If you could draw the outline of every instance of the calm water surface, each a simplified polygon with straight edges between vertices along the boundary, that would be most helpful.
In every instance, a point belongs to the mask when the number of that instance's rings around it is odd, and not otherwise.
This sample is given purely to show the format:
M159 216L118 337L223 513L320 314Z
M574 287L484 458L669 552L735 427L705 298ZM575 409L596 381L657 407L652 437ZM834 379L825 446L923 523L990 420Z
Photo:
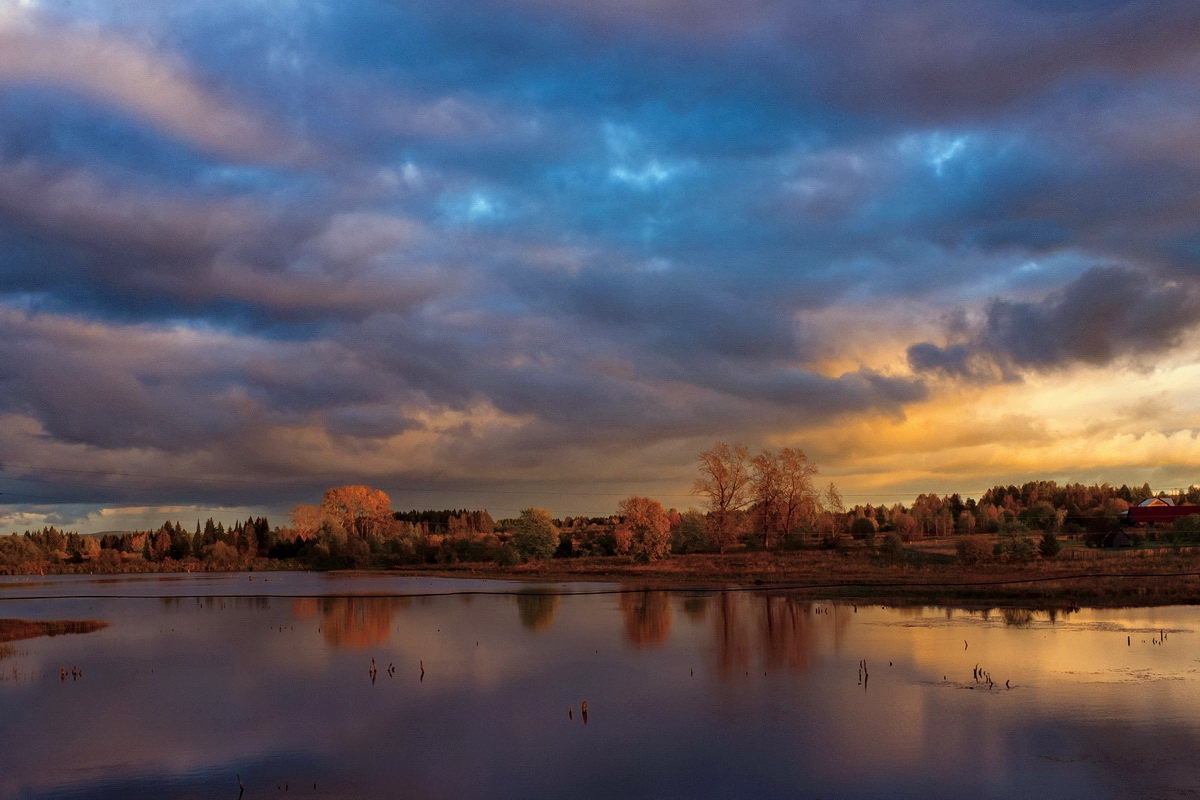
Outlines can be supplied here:
M300 574L0 579L0 618L105 620L110 626L94 633L0 643L0 798L237 798L240 779L251 798L470 798L474 797L1103 798L1200 796L1200 643L1195 607L1047 612L904 609L815 603L770 593L701 594L688 592L549 596L534 591L588 591L617 587L594 584L529 585L481 581ZM82 668L82 677L61 679L59 666ZM990 673L994 688L973 678L976 665Z

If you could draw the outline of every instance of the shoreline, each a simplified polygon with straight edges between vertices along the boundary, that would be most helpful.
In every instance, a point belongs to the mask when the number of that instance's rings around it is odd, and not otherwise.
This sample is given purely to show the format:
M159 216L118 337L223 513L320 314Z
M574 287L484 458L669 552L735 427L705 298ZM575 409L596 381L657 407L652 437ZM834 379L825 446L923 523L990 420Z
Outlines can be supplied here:
M680 591L725 589L777 591L829 600L883 602L893 605L1032 605L1045 608L1200 605L1200 559L1184 556L1122 554L1109 558L968 567L953 563L882 563L875 559L819 552L795 554L754 553L719 556L681 556L648 565L613 559L560 559L547 564L504 567L492 564L433 565L381 570L338 570L344 573L518 581L530 584L553 582L612 582L635 589Z
M817 600L882 603L887 605L1022 606L1051 609L1177 605L1200 605L1200 555L1163 552L1128 552L1011 564L962 565L950 559L912 553L899 560L885 560L864 551L788 551L674 556L657 562L637 563L627 558L591 558L561 559L510 566L482 562L450 564L404 565L322 570L281 562L255 563L248 569L191 571L134 570L100 573L49 571L42 576L67 575L98 579L174 574L215 575L237 573L310 572L340 575L428 577L519 582L530 585L560 582L620 584L626 591L719 591L723 590L784 592Z

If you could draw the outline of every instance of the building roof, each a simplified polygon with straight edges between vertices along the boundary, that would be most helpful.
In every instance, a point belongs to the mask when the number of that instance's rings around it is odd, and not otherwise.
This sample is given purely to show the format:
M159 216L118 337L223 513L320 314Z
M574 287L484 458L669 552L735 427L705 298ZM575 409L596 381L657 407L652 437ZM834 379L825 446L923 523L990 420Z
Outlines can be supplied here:
M1167 498L1151 497L1138 504L1139 507L1148 507L1171 506L1175 505L1173 501Z

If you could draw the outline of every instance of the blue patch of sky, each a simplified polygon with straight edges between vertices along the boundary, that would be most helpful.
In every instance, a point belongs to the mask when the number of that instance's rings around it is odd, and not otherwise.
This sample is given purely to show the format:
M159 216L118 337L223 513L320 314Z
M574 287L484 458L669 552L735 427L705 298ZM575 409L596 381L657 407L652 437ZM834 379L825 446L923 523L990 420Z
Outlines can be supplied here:
M663 43L624 38L619 42L542 16L534 26L520 10L490 6L486 14L471 6L346 3L322 22L322 36L312 38L310 54L328 66L364 75L385 76L401 89L416 86L434 96L467 90L517 109L529 107L588 115L618 111L657 125L656 138L684 150L745 152L773 148L792 135L787 130L800 123L810 128L837 123L837 116L789 93L777 83L761 81L712 60L712 53L663 51Z
M942 239L943 226L955 236L961 236L964 223L989 224L1013 213L1016 206L1038 190L1047 176L1051 165L1044 155L1017 137L992 136L980 131L966 132L931 131L904 135L895 143L900 180L879 192L863 208L856 227L879 234L927 235L936 240Z
M90 308L96 308L95 300L85 298L91 291L81 291L88 280L86 265L88 258L81 249L64 242L55 237L39 235L27 230L22 224L0 219L0 294L7 306L15 304L32 310L56 312L77 309L83 301ZM127 301L115 295L111 301L122 305Z
M1070 283L1088 270L1097 266L1097 259L1090 254L1073 250L1064 250L1060 252L1030 255L1014 252L1007 258L997 256L993 261L993 269L975 273L976 282L969 282L963 275L962 283L955 290L963 299L1005 296L1036 298Z
M1162 246L1168 256L1177 265L1184 267L1185 271L1190 274L1200 273L1200 228L1179 236L1173 237L1165 241Z
M189 147L107 107L92 103L72 93L42 86L10 86L0 96L0 116L4 121L0 143L7 160L16 160L31 157L48 160L63 166L92 166L99 162L186 183L191 181L200 171L214 163Z
M466 192L443 195L438 201L441 221L451 227L470 226L486 226L504 223L510 219L510 209L499 195L484 189L475 189Z
M232 166L114 109L91 102L72 93L41 86L29 87L13 86L0 95L0 119L5 120L0 132L0 156L8 162L32 159L55 168L84 168L127 183L135 181L189 189L203 187L216 194L239 194L249 192L278 190L305 178L291 171L254 166Z

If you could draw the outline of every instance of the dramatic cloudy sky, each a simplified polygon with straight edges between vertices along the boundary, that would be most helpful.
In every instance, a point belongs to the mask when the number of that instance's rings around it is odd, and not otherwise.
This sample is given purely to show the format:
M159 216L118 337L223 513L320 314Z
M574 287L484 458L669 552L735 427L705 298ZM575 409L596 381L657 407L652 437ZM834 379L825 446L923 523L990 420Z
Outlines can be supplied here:
M563 513L606 513L633 490L685 508L697 451L717 440L804 448L851 500L906 500L919 490L976 492L994 483L1037 478L1184 485L1198 480L1200 269L1200 4L1189 0L519 0L0 0L0 529L51 522L96 531L170 518L280 511L344 482L385 488L399 507L487 505L500 516L532 503Z

